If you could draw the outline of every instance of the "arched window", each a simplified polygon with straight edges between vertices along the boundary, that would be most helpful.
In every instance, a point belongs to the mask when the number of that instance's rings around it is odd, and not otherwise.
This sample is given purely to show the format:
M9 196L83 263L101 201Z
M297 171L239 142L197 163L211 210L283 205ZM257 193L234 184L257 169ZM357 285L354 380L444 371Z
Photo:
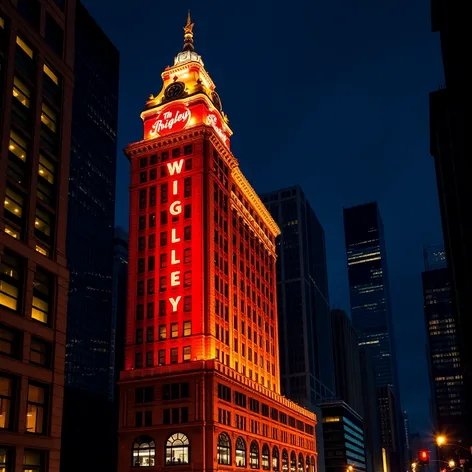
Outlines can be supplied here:
M262 469L265 470L270 470L270 452L269 448L267 444L264 444L262 448L262 456L261 454L262 460Z
M176 465L189 464L189 439L185 434L181 433L174 433L168 438L166 442L165 453L165 465Z
M290 454L290 472L296 472L296 455L294 451L293 450Z
M300 452L298 458L298 472L304 472L304 461L303 456Z
M259 447L257 442L253 440L251 443L250 448L250 467L253 469L259 469Z
M246 444L243 438L239 436L236 440L236 466L239 467L246 467Z
M306 459L306 467L305 472L310 472L310 458L307 454Z
M132 467L151 467L155 466L155 443L153 439L147 436L141 436L136 439L133 445L132 456Z
M223 432L218 435L217 450L217 458L218 464L229 465L231 464L231 445L229 436Z
M316 472L315 464L315 460L314 456L311 456L310 461L310 472Z
M279 451L277 447L275 446L274 445L272 452L272 467L273 471L278 472L279 470Z
M288 470L288 453L286 449L283 449L282 454L282 472L287 472Z

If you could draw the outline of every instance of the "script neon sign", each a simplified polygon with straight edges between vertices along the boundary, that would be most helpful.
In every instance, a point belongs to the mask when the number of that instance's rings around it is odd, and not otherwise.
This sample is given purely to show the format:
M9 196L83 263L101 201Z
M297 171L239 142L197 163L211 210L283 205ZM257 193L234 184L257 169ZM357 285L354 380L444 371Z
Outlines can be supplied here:
M177 104L162 110L157 116L155 120L150 123L149 136L153 138L157 136L162 136L174 132L182 131L188 124L190 120L191 114L190 110L185 105Z

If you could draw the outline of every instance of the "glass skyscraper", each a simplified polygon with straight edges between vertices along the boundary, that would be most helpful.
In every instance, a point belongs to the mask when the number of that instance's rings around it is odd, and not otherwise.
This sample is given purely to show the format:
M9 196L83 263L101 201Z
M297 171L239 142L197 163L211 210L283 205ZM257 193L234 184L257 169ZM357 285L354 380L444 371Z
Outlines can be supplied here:
M388 273L383 224L376 201L366 204L344 209L344 223L352 320L359 339L359 345L368 348L373 360L377 390L377 401L381 426L382 446L386 448L392 468L403 467L405 459L403 450L404 446L399 389L389 288Z

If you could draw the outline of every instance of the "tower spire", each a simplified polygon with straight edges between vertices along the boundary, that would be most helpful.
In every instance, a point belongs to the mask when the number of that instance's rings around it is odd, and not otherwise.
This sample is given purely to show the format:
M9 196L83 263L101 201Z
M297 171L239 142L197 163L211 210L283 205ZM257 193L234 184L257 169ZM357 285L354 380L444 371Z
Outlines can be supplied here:
M193 31L194 23L191 22L190 10L188 10L187 20L187 24L184 27L184 42L183 51L194 51L193 36Z

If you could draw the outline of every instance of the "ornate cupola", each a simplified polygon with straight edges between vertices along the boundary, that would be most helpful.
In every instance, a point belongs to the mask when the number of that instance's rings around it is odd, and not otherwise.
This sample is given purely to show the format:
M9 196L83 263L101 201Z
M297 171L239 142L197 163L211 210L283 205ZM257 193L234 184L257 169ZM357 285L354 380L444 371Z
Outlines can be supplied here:
M163 86L157 97L151 94L140 117L144 120L144 139L150 139L201 124L205 124L213 127L225 146L229 148L229 137L233 134L228 125L228 119L223 111L221 101L215 89L215 85L205 69L201 56L195 51L194 42L193 24L189 10L184 31L184 43L183 48L174 59L174 64L167 67L161 75L163 82Z

